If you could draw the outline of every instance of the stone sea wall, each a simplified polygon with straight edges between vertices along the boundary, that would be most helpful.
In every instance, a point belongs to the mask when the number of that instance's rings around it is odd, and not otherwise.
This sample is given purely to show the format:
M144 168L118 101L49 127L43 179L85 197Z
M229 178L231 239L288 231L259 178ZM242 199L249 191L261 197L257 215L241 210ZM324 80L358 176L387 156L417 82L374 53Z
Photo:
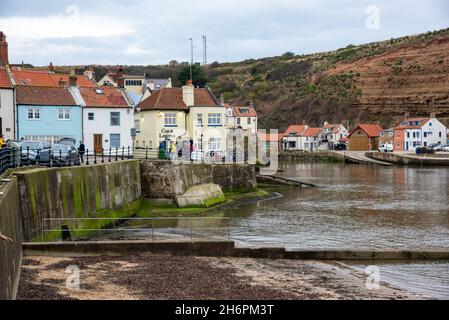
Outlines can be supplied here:
M0 234L12 239L13 241L11 242L0 239L0 300L14 299L16 294L20 275L20 270L22 258L22 226L19 197L17 181L14 177L11 182L0 184Z
M98 165L62 168L36 169L16 173L21 200L20 205L23 223L24 241L32 241L40 232L43 218L81 218L96 217L101 210L117 208L140 198L141 194L139 161L131 160ZM56 226L60 222L55 222Z
M224 190L233 190L252 189L257 186L255 170L255 165L225 164L214 165L198 164L188 164L174 163L167 161L162 161L140 160L141 176L142 194L144 197L156 199L171 199L175 201L178 196L183 194L192 187L204 184L215 184L220 186Z

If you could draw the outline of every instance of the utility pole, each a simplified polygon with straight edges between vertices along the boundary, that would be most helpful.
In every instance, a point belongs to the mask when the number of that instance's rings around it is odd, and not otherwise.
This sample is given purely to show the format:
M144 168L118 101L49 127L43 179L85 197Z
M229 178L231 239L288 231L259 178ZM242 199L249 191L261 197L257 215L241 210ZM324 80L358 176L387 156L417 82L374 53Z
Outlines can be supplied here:
M203 35L203 65L206 65L207 63L207 39L206 35Z
M190 40L191 44L191 55L190 72L190 79L193 83L193 69L192 71L193 66L193 62L194 58L193 57L194 53L193 38L188 39Z

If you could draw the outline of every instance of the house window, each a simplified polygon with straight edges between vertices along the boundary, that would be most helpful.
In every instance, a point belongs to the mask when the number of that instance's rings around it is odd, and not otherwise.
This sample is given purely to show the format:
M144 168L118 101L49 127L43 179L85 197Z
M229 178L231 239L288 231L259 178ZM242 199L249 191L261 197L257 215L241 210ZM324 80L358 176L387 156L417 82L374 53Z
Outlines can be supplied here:
M94 119L94 113L88 113L88 120L93 121Z
M70 109L58 109L58 120L70 120Z
M165 113L165 126L173 127L177 125L176 113Z
M247 124L250 125L251 123L251 118L247 118Z
M197 150L198 150L202 151L203 149L203 142L201 138L199 139L197 139L196 146Z
M120 148L120 134L110 134L110 144L111 148Z
M407 138L410 138L410 132L407 132Z
M208 145L209 151L217 151L221 150L221 139L219 138L210 138L209 141Z
M429 122L429 126L431 127L432 126L432 122Z
M197 114L197 126L203 126L203 114Z
M142 81L140 80L126 80L125 83L126 86L142 86Z
M425 132L423 134L425 139L426 137L427 139L427 132Z
M110 115L110 120L111 126L120 126L120 112L111 112Z
M139 121L138 119L134 121L134 125L137 132L140 132L140 119Z
M439 134L439 138L442 138L442 132L440 130Z
M221 126L221 114L219 113L210 113L212 114L208 114L208 125L211 126Z
M27 114L28 121L29 120L40 120L40 109L38 108L29 108Z
M241 123L241 118L237 118L237 124L240 125Z

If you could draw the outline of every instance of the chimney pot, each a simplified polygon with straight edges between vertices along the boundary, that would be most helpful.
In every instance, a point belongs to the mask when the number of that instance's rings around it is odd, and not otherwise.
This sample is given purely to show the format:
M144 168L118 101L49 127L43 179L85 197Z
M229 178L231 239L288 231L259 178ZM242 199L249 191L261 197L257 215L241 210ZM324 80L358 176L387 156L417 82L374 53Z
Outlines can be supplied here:
M193 81L191 80L187 80L186 83L187 86L192 86L193 85Z
M6 40L6 35L2 32L0 30L0 65L7 65L9 64L8 53L8 44Z
M75 75L70 75L69 78L69 86L73 87L76 86L77 82L77 76Z

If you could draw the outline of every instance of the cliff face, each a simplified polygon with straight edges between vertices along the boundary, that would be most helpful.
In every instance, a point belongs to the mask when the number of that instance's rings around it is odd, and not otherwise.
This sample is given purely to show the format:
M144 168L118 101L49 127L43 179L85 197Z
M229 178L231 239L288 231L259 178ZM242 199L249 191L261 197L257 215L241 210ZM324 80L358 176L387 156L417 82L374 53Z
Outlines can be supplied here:
M355 108L382 119L388 117L401 117L406 113L413 115L422 115L436 112L439 117L449 117L449 37L418 44L403 46L372 57L359 60L352 63L340 63L326 73L326 76L352 72L361 75L354 80L354 84L363 94L352 104Z
M424 34L357 46L352 45L335 51L304 56L295 56L287 53L283 56L230 64L219 64L209 67L209 83L216 93L224 92L226 98L237 103L245 103L251 99L255 102L260 118L260 127L285 129L289 124L307 122L314 126L321 125L324 121L341 122L350 126L354 125L358 122L377 122L386 127L392 126L406 114L423 116L434 112L445 122L449 124L449 29Z

